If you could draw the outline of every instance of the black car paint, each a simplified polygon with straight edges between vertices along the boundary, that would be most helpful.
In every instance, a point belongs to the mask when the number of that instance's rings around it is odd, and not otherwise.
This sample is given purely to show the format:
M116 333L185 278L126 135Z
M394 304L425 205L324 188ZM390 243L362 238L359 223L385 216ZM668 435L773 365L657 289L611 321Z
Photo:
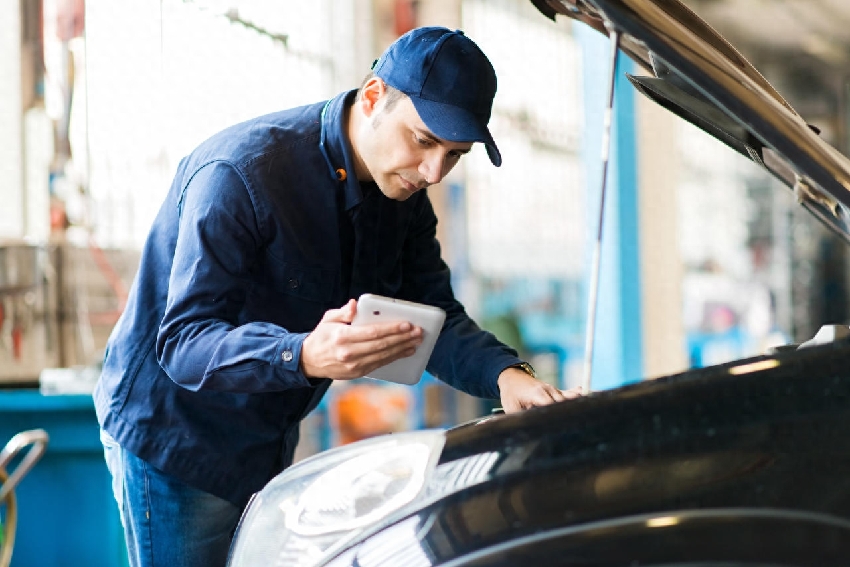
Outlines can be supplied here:
M512 539L455 557L446 541L451 534L433 525L425 538L412 537L412 531L388 529L337 558L328 567L355 565L365 567L421 567L440 564L449 567L512 567L520 565L617 567L627 566L752 567L800 566L815 567L844 567L850 552L850 523L816 515L779 511L736 509L684 512L676 524L660 526L648 524L654 519L645 515L540 532Z
M440 465L490 451L499 453L488 480L442 499L366 539L367 548L420 546L429 562L414 565L438 565L457 560L464 565L513 565L537 558L545 565L641 565L674 561L715 561L785 565L847 565L850 561L850 342L839 343L743 360L653 380L518 414L489 418L448 431ZM331 565L353 564L360 546L341 554ZM415 529L393 529L406 523L415 523Z

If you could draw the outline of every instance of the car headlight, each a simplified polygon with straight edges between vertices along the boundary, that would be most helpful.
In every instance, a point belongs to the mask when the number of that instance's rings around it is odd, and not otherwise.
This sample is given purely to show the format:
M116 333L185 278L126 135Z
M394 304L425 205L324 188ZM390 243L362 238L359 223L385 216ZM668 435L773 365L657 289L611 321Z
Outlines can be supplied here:
M444 431L417 431L376 438L324 452L289 468L274 479L255 496L245 513L235 534L228 563L230 567L312 566L371 526L411 503L423 492L439 458L445 439Z

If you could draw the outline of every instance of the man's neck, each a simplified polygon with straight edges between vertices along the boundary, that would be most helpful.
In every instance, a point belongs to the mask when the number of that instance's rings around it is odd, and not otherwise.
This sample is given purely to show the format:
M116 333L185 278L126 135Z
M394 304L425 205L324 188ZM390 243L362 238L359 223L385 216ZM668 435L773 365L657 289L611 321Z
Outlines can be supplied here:
M372 177L361 158L356 141L358 139L357 134L363 126L363 117L357 106L357 100L355 96L355 102L345 108L343 118L345 126L345 132L353 155L352 155L355 167L355 175L358 180L362 182L372 182Z

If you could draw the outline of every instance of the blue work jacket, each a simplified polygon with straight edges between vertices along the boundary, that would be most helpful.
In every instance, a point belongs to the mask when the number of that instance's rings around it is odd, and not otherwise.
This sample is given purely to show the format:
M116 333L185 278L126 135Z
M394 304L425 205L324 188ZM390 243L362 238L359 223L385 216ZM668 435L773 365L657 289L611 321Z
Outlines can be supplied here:
M425 190L402 202L389 199L377 190L366 192L356 178L344 118L355 94L352 90L329 101L270 114L231 127L210 138L180 162L171 187L148 235L127 305L108 342L101 376L93 396L100 425L128 450L185 483L240 505L292 461L300 421L316 406L332 381L306 378L298 368L303 341L328 309L339 308L350 298L369 292L440 306L448 313L427 370L456 388L479 397L498 398L497 374L518 361L516 353L476 326L453 296L448 266L441 260L436 234L436 218Z

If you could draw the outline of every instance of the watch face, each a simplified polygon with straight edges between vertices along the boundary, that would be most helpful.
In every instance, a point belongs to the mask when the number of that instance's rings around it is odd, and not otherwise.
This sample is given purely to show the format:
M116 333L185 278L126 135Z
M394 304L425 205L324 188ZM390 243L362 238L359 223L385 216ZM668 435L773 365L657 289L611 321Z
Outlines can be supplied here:
M536 373L532 366L527 362L523 362L516 366L530 375L536 378Z

